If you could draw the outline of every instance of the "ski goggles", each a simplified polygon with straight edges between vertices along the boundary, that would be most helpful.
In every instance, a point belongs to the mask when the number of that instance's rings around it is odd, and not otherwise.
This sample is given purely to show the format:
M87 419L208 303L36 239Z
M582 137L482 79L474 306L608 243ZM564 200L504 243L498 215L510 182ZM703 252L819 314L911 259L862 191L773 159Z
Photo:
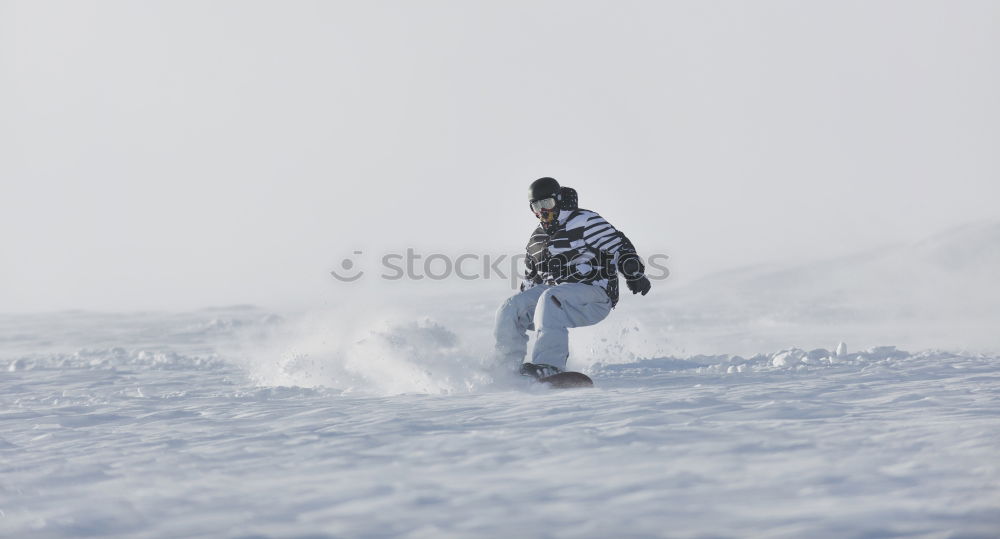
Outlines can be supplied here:
M542 199L530 201L531 208L534 212L538 212L542 210L550 210L556 207L556 201L554 197L550 197Z

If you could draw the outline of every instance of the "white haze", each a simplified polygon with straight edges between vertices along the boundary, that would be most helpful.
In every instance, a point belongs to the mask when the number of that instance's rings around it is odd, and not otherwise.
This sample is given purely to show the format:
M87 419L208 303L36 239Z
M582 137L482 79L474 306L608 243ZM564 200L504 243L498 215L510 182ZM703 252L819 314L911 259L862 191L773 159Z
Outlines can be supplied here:
M997 219L1000 133L1000 6L993 2L496 2L0 2L0 312L64 309L172 309L236 303L323 308L378 294L388 304L402 286L342 287L326 273L357 248L372 254L414 246L426 251L516 253L533 225L523 197L528 181L549 174L580 190L582 206L597 210L630 235L642 252L670 254L673 283L690 283L714 271L765 263L789 266L890 245L906 245L968 221ZM459 287L416 283L421 292L446 296ZM502 285L477 282L481 292L502 296Z

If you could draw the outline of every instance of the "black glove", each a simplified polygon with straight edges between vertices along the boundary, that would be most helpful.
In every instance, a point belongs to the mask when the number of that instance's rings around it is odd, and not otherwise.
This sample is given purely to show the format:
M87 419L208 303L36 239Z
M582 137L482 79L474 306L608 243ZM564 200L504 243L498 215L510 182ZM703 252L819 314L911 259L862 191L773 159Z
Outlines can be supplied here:
M626 280L626 285L633 294L641 293L644 297L651 289L651 284L648 278L641 274L639 277L630 280Z

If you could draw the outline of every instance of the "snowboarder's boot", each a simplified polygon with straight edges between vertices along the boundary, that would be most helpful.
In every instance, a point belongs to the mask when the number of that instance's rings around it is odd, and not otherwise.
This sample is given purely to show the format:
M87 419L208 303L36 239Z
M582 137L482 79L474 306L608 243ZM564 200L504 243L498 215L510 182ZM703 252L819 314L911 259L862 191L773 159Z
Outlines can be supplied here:
M520 374L524 376L528 376L540 379L562 372L559 368L552 365L546 364L523 363L520 368Z

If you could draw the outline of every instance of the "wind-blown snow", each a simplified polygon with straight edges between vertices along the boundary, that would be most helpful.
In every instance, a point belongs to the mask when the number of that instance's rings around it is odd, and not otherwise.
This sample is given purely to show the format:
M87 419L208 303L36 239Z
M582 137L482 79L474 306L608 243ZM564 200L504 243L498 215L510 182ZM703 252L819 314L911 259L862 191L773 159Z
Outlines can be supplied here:
M643 536L995 536L1000 524L1000 357L939 351L909 352L887 347L858 351L831 341L828 349L786 349L745 357L722 355L645 356L624 349L612 362L577 362L597 381L596 390L553 391L483 367L484 339L480 319L437 321L424 318L348 323L335 315L286 319L245 308L181 314L107 315L67 312L55 318L4 317L0 382L0 536L52 536L404 536L415 537L468 536L636 537ZM608 351L642 331L624 322L608 323L625 340L591 341Z

